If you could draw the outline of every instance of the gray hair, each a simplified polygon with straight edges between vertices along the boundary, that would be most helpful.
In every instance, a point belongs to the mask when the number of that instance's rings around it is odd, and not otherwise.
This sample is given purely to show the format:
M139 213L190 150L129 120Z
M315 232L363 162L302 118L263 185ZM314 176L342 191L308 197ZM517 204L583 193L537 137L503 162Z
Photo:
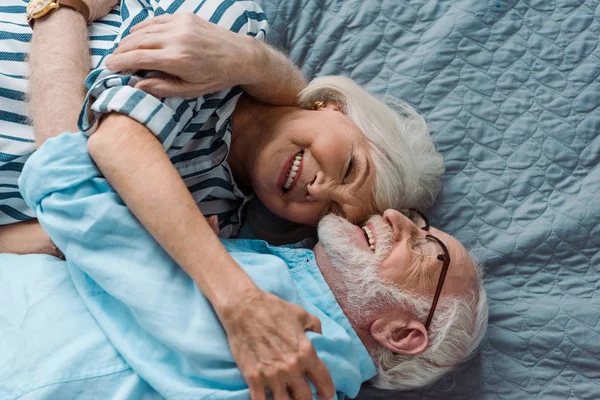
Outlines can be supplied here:
M442 155L436 149L425 121L408 103L391 98L379 100L349 78L338 76L327 76L314 79L299 95L299 107L311 109L316 101L331 102L336 103L341 109L363 132L370 142L372 147L371 155L376 168L376 180L374 190L375 205L380 212L388 209L417 208L423 210L432 205L441 187L440 178L444 171Z
M403 355L395 353L382 347L378 348L372 356L379 374L371 381L374 386L385 389L409 390L429 385L474 355L486 333L488 321L488 306L483 280L481 264L472 256L478 274L478 287L465 296L455 297L441 297L437 306L434 318L429 328L429 346L423 353L416 355ZM417 297L405 291L397 291L389 289L396 302L401 302L404 307L410 309L421 320L425 320L431 306L432 298L423 298Z

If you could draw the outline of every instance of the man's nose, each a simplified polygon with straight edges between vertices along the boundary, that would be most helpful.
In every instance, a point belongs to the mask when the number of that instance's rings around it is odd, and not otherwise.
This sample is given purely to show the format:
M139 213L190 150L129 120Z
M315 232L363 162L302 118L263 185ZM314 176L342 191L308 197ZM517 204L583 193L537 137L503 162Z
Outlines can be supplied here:
M400 241L404 235L411 235L415 233L418 229L410 219L400 212L396 210L392 209L387 209L383 214L383 218L385 222L389 224L392 228L395 241Z

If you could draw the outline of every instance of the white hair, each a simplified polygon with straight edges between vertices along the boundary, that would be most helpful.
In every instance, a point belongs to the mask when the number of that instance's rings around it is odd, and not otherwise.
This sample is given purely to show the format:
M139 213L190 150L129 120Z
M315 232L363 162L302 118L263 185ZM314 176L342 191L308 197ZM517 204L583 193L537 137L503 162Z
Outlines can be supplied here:
M423 353L416 355L404 355L395 353L382 347L378 348L372 356L377 367L378 373L371 381L374 386L384 389L409 390L429 385L474 355L482 340L487 329L488 319L488 308L486 294L480 265L472 255L477 270L478 280L478 287L465 296L455 297L441 297L437 306L432 323L429 328L429 346ZM388 286L388 298L393 296L396 303L401 303L404 308L408 308L421 320L425 320L431 306L432 298L423 298Z
M340 108L362 131L372 145L371 154L376 170L374 193L375 206L381 211L388 209L417 208L423 210L432 205L441 187L440 178L444 171L442 155L437 151L425 121L408 103L391 98L379 100L349 78L338 76L327 76L314 79L299 95L299 106L311 110L315 102L319 101L336 103Z

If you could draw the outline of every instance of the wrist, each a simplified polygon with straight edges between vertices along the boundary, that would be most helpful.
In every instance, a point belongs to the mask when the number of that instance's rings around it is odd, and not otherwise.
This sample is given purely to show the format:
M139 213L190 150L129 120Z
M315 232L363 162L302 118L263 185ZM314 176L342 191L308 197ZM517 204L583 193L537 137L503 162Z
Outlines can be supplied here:
M40 18L35 19L35 27L32 32L43 30L45 26L53 25L68 26L72 29L75 29L79 27L86 27L87 23L82 14L71 8L67 7L61 7Z
M241 305L259 294L261 291L249 278L246 280L239 280L235 283L233 288L229 284L223 285L222 281L220 285L220 290L213 292L212 298L209 298L214 309L218 316L222 319L227 318L238 309L239 309ZM244 273L246 277L248 276Z
M241 72L240 81L240 85L260 85L264 80L265 76L265 72L269 70L268 65L269 55L264 44L257 40L249 36L243 36L241 41L243 50L242 54L246 54L246 58L238 58L238 60L244 60L245 65L236 69Z

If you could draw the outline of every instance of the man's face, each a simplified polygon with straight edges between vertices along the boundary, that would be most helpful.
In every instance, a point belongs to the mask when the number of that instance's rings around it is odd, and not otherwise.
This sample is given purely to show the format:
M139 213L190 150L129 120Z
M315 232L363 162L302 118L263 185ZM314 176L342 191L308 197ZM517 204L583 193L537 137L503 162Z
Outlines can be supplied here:
M429 233L441 239L446 245L449 251L451 260L442 295L461 295L476 285L477 279L476 271L467 251L457 239L432 227L427 233L398 211L388 210L381 216L372 216L364 226L360 227L352 224L340 217L332 215L326 216L319 225L319 234L320 244L315 249L321 269L325 277L334 290L346 297L350 307L365 310L373 302L377 303L376 294L384 291L386 285L426 296L433 296L441 271L443 262L434 257L423 257L411 250L411 237L424 237Z

